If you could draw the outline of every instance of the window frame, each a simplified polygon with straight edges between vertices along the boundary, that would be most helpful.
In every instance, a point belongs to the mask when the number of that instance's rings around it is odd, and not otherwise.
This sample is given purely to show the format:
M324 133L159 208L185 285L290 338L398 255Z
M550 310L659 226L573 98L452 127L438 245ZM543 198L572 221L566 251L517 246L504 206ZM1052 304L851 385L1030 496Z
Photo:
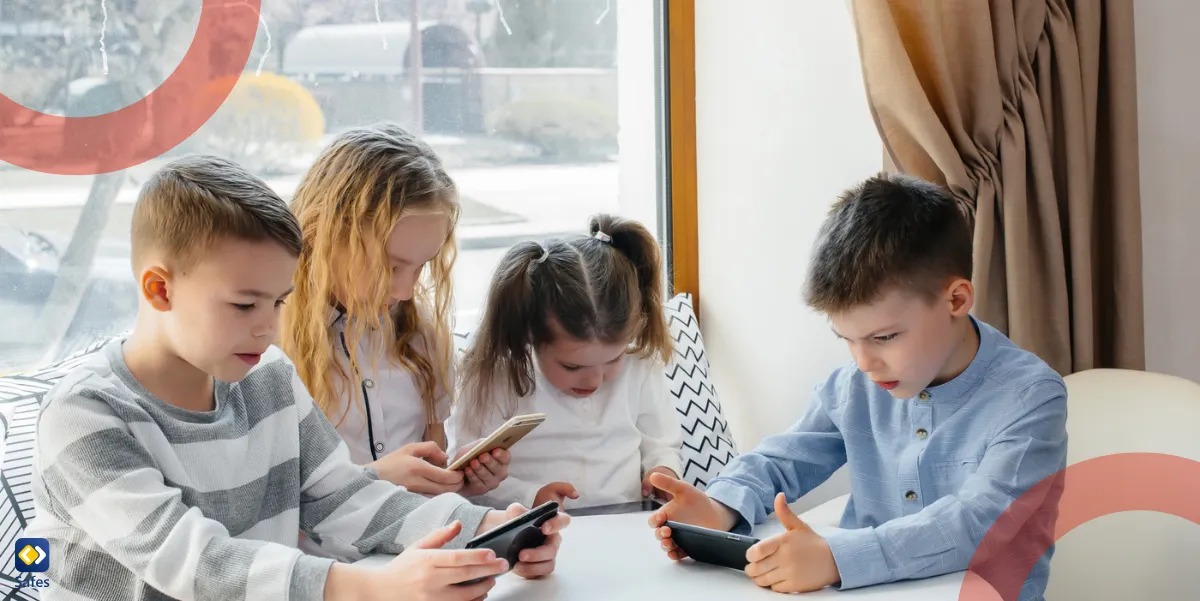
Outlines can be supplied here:
M699 251L697 208L698 187L697 182L695 47L695 0L665 0L662 17L667 43L657 45L665 55L665 80L662 86L665 102L660 103L665 111L665 138L662 142L665 160L660 179L667 202L663 203L664 241L667 245L672 294L688 293L692 295L693 311L700 318Z

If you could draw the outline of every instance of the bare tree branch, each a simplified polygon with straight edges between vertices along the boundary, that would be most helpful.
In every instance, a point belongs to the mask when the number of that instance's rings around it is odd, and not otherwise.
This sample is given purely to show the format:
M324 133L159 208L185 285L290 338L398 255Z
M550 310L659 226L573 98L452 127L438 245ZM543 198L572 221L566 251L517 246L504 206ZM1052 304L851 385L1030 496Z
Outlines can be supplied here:
M126 179L125 171L97 175L75 227L70 242L61 259L52 290L41 312L35 334L49 343L43 358L43 362L51 362L57 359L74 316L78 313L81 302L87 289L95 256L112 207Z
M129 102L160 84L166 73L172 70L186 52L192 38L186 31L196 14L198 3L189 3L182 0L133 0L132 11L129 2L109 8L109 26L114 42L110 56L113 62L109 80L127 91L122 96ZM52 362L58 359L67 334L87 292L96 255L112 209L127 178L125 171L96 175L66 250L61 258L53 287L40 313L34 334L48 343L42 361ZM61 14L67 15L71 26L78 30L89 32L93 29L80 23L82 15L88 15L82 21L95 18L82 0L70 0ZM71 42L76 47L92 45L91 35L71 37ZM68 68L63 78L68 83L73 75Z

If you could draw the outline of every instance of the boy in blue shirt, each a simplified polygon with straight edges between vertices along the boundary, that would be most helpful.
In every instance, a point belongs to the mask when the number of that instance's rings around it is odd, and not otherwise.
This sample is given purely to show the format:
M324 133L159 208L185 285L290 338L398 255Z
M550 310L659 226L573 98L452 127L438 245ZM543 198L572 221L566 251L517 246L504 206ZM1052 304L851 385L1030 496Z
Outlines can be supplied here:
M933 184L903 175L879 175L848 191L832 208L819 233L806 283L806 303L828 316L836 336L846 341L854 362L838 369L816 387L805 415L786 432L767 438L752 452L739 456L703 491L662 475L651 482L674 498L649 519L664 549L677 561L685 556L672 542L665 520L745 533L774 510L788 531L762 541L747 553L747 574L758 585L782 592L805 592L829 586L846 589L906 579L923 578L967 569L986 532L1023 492L1066 468L1066 388L1060 376L1035 355L1019 348L997 330L969 315L973 302L971 229L954 198ZM1061 487L1037 487L1032 512L1013 512L1021 524L1004 523L1008 539L991 553L1000 565L1015 552L1039 554L1031 573L1017 575L1023 601L1042 599L1049 571L1050 539ZM850 467L851 495L838 532L820 537L792 513L786 505L817 487L845 463Z

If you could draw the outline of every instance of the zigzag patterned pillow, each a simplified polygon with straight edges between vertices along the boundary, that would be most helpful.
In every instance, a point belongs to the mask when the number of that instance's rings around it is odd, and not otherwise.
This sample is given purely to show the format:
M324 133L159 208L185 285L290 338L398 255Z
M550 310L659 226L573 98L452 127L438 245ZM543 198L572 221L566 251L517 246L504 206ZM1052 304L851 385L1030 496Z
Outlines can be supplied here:
M665 310L671 336L675 341L675 351L672 362L667 366L668 389L674 397L683 435L682 458L684 469L681 479L703 490L714 476L738 454L727 420L724 415L716 389L709 380L710 368L699 327L694 313L690 294L679 294L666 303Z
M3 427L3 453L0 465L0 596L4 600L36 601L39 597L36 588L20 588L16 585L23 580L26 575L16 571L14 561L15 541L22 537L25 527L34 516L32 485L32 465L36 424L43 396L70 370L87 360L88 356L109 341L95 342L69 358L53 366L31 373L0 378L0 423Z

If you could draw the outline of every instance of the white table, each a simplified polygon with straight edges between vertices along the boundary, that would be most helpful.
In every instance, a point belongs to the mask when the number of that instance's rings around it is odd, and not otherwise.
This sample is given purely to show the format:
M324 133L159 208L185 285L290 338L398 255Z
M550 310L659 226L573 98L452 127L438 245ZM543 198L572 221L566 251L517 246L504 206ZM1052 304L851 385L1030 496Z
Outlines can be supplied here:
M755 586L743 572L688 561L675 562L666 557L647 522L648 512L618 515L573 517L571 524L563 533L564 540L553 575L540 580L526 580L511 573L498 577L496 586L488 595L489 600L517 600L540 601L563 600L580 601L613 599L659 601L674 599L702 600L757 599L780 601L780 594ZM964 572L931 578L843 591L824 590L804 595L809 598L866 601L957 601ZM781 526L773 520L754 530L759 538L781 532ZM359 565L382 565L395 556L381 555L360 560ZM817 532L828 532L831 527L812 524Z

